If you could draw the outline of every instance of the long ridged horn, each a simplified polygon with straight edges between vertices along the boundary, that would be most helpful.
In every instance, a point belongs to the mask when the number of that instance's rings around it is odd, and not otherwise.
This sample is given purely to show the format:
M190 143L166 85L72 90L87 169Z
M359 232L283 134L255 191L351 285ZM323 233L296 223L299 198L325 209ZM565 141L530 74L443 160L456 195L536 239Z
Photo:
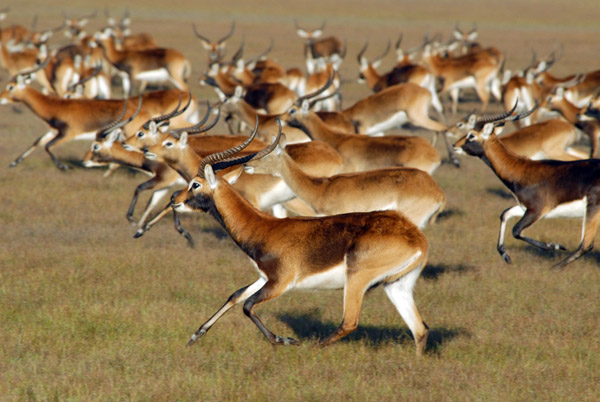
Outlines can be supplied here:
M99 73L102 69L102 67L99 63L94 69L91 74L81 79L76 83L72 84L68 87L68 91L74 91L77 87L77 86L85 84L87 82L99 74Z
M112 122L98 130L98 132L97 136L101 137L116 127L116 126L124 117L126 113L127 109L127 98L123 98L123 109L119 117Z
M361 60L368 47L369 41L367 40L364 45L362 49L360 51L357 56L358 63L360 64L361 62Z
M323 87L309 94L299 97L298 98L295 103L296 106L300 106L304 100L308 100L317 96L324 92L332 85L335 75L335 73L331 73L328 79L328 80Z
M513 107L508 111L500 114L481 117L477 117L476 124L486 123L504 120L515 112L516 109L519 102L518 97Z
M191 24L193 25L193 29L196 36L202 40L208 43L211 43L211 41L207 38L199 33L197 29L195 24Z
M230 32L220 39L219 39L217 43L220 44L226 40L233 35L235 28L236 24L235 20L234 20L231 27Z
M207 126L203 126L208 119L212 111L212 107L207 99L207 111L203 119L196 124L188 127L171 130L171 134L178 136L184 131L190 134L197 134L205 132L210 130L216 125L220 118L221 109L220 108L221 105L218 106L217 111L217 115L214 121Z
M203 159L199 167L198 172L198 176L204 179L204 169L206 165L212 165L218 162L226 159L240 152L250 144L255 137L258 131L258 115L256 115L256 124L254 129L250 137L240 145L230 148L230 149L212 154Z
M279 142L282 135L282 124L280 119L276 117L276 121L278 125L278 133L274 141L268 146L262 150L248 155L228 158L217 163L212 165L213 171L222 170L227 168L233 166L246 163L251 161L260 159L264 157L273 151L276 147Z
M274 45L274 41L273 38L271 38L269 47L267 49L257 56L254 57L245 62L245 66L247 66L253 63L254 62L259 60L266 56L272 50Z

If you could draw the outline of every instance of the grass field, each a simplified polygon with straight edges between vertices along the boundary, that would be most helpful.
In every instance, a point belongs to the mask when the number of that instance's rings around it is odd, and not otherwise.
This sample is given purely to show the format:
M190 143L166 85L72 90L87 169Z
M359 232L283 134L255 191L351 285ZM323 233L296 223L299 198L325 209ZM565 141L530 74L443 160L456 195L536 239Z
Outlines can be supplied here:
M342 292L292 292L257 309L263 320L277 334L302 340L301 347L272 348L239 307L232 310L194 347L185 347L190 335L237 289L255 280L255 273L247 259L210 216L184 216L183 223L196 239L196 249L189 248L167 218L140 239L132 239L135 230L124 217L135 186L146 177L123 169L105 179L98 169L59 172L41 149L12 170L8 164L46 130L42 122L24 107L1 106L0 119L0 401L8 400L373 400L512 400L595 401L600 395L600 252L594 251L561 271L550 269L565 253L542 253L507 236L507 248L515 263L506 265L495 250L500 213L515 202L483 162L464 156L460 170L445 162L433 175L449 199L445 214L425 231L431 245L430 261L415 289L416 302L431 331L425 357L417 359L409 330L380 288L367 294L358 331L327 349L317 348L317 340L336 328L342 316ZM216 99L213 92L197 86L197 77L204 72L206 57L191 29L192 21L210 38L224 36L234 18L238 26L230 45L234 50L244 35L248 57L259 52L274 38L273 56L287 67L302 66L302 41L294 35L293 22L316 27L326 18L326 32L348 40L348 56L342 67L345 105L369 94L368 89L354 81L358 74L355 56L367 37L374 55L402 31L406 46L417 45L426 32L441 32L446 38L457 21L468 30L477 21L481 43L494 45L506 53L508 69L523 68L529 63L532 47L541 55L551 52L554 43L564 43L564 56L552 70L558 75L595 70L600 67L598 12L594 2L540 1L386 1L253 2L184 2L137 1L130 4L134 32L149 31L164 45L179 48L193 64L192 92L201 99ZM49 4L39 1L14 2L8 21L28 25L35 14L39 15L38 27L57 26L63 9L72 17L93 11L89 1L59 1ZM571 251L580 241L580 220L542 220L526 232L532 237L564 244ZM54 150L61 160L79 161L90 143L70 143ZM103 7L118 15L124 11L121 1L98 2L99 16L90 23L90 30L103 25ZM446 115L451 123L476 106L474 102L461 103L458 116ZM391 55L380 69L384 71L392 65ZM492 103L490 112L498 112L501 106ZM2 87L8 78L4 71L0 76Z

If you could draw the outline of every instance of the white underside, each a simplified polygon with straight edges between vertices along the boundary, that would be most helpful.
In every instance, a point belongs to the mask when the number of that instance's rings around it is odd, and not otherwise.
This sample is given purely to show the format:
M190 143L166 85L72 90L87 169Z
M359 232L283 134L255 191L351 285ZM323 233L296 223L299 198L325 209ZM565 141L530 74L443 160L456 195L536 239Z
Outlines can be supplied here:
M169 77L169 72L164 67L160 69L141 72L135 75L135 79L141 81L152 82L150 83L168 81L170 76Z
M448 86L447 90L457 89L474 88L476 85L476 81L474 77L470 76L466 77L461 80L457 81L452 84Z
M295 195L291 189L287 185L282 179L278 183L269 190L262 193L259 198L259 209L264 210L272 208L276 204L291 200Z
M76 140L87 140L92 141L96 139L96 132L89 132L87 133L83 133L78 135L73 139Z
M381 133L382 132L399 126L406 123L408 119L406 112L402 111L399 111L386 120L375 124L370 126L366 129L364 134L372 135Z
M344 287L346 279L346 271L347 267L345 262L325 271L302 279L293 283L290 288L299 289L314 289L318 290L333 289L340 289Z

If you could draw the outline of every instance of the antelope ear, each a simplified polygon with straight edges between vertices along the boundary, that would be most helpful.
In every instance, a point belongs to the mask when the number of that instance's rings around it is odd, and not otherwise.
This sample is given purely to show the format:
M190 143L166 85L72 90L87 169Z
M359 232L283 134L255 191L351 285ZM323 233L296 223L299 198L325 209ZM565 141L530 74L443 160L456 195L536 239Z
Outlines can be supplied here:
M215 189L217 186L218 182L211 165L206 165L204 169L204 176L211 189Z
M471 33L470 33L467 38L469 41L473 41L477 38L478 34L478 32L476 31Z
M310 102L307 100L303 100L301 107L302 113L304 114L308 112L310 108Z
M233 170L223 175L223 178L231 185L235 184L235 183L241 175L244 170L244 166L240 164L240 166Z
M562 87L558 87L556 91L556 95L558 99L562 99L564 95L564 88Z
M241 86L237 86L235 89L234 96L237 98L242 98L243 96L243 87Z
M118 139L121 132L121 130L119 129L115 129L110 132L106 140L107 143L113 143Z
M297 29L296 31L299 37L300 36L301 38L305 38L305 39L309 37L308 33L305 30L301 29Z
M182 132L179 139L179 143L182 148L187 146L188 142L188 134L185 130L184 132Z
M378 68L381 64L382 60L378 60L373 63L372 62L372 66L375 68Z
M156 122L152 120L149 124L149 130L151 135L156 135L158 132L158 128Z
M477 116L475 114L471 114L468 119L468 123L467 121L469 127L474 127L477 121Z
M316 29L318 30L313 31L311 36L314 38L319 38L323 33L324 32L320 29Z
M483 139L487 140L494 130L494 124L492 123L486 123L483 128L482 133L481 131L482 137Z
M282 133L282 134L279 141L278 146L279 148L280 146L283 151L286 148L287 144L287 139L285 133Z
M463 39L462 34L462 33L455 29L453 32L453 35L456 40L461 40Z
M546 61L543 61L539 63L537 69L536 67L536 72L539 73L540 73L546 70Z

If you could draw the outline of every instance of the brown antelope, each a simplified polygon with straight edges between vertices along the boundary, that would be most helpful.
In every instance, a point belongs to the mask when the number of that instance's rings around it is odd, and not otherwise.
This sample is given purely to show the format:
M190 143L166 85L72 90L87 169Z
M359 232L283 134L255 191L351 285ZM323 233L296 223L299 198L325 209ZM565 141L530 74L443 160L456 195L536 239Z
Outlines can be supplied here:
M117 46L119 49L136 50L145 50L159 47L155 39L150 34L146 33L131 34L130 26L131 20L128 9L122 18L118 21L114 18L109 16L107 11L105 14L109 25L115 32Z
M452 33L454 40L448 45L449 51L458 50L459 55L464 55L470 53L474 48L477 49L481 46L475 41L478 36L477 24L473 24L473 28L468 32L463 32L459 27L457 22Z
M409 57L405 56L400 47L402 37L396 42L396 48L398 55L398 65L386 74L379 74L376 70L383 58L389 51L391 45L389 41L386 49L382 55L370 62L364 55L369 43L367 41L363 48L359 53L357 58L360 68L359 82L364 81L375 92L379 92L391 86L403 83L413 83L429 90L431 94L431 104L443 119L443 108L438 96L435 86L436 82L435 78L428 69L420 65L412 63Z
M9 166L14 167L38 147L43 146L55 164L60 170L69 168L60 162L50 151L50 147L75 139L94 139L98 130L114 120L120 111L122 100L64 99L46 95L27 85L35 71L31 71L27 74L18 75L9 81L5 89L0 94L0 104L21 102L27 106L50 127L49 131L38 139ZM182 93L177 90L154 91L144 95L142 99L144 105L143 109L132 122L125 127L126 136L132 135L138 127L151 117L172 109L172 105ZM128 102L128 109L127 116L133 114L135 109L134 102ZM37 67L43 68L43 64Z
M378 210L394 210L402 213L421 229L441 211L445 204L445 195L443 191L428 174L418 169L406 168L391 168L344 174L327 177L310 175L304 172L286 151L284 135L274 152L260 159L246 164L246 170L250 173L259 173L272 174L283 179L295 195L307 203L317 216L331 215L354 212L366 212Z
M468 54L458 57L450 57L444 58L432 48L431 44L427 44L424 48L422 60L427 66L437 77L443 81L443 86L440 93L449 92L453 103L452 108L453 113L456 114L457 110L459 91L463 88L474 88L478 96L482 103L481 110L484 111L488 105L492 88L492 82L498 75L502 62L497 55L486 51L480 51ZM497 97L501 96L498 92Z
M195 23L193 26L194 32L196 36L200 39L203 46L208 52L208 65L209 67L215 63L217 63L223 58L225 54L226 40L230 38L233 34L235 29L235 21L233 21L229 33L217 41L215 43L199 33L197 29Z
M102 46L107 60L121 72L121 76L124 81L124 90L129 93L131 80L140 81L139 91L143 92L148 83L171 83L179 90L187 90L187 80L191 72L191 64L182 53L175 49L169 48L157 48L142 50L117 50L115 43L114 30L107 28L100 33L96 33L95 37Z
M290 126L300 128L311 138L325 141L338 151L344 160L345 165L344 172L355 172L388 167L401 166L418 168L430 174L441 164L441 158L436 149L424 138L411 136L396 136L374 137L363 135L339 133L330 129L315 113L309 110L309 100L303 100L301 107L293 106L285 116L286 123Z
M0 43L4 46L9 47L11 51L19 51L24 50L22 46L31 36L30 30L20 25L14 25L4 28L0 28ZM0 21L4 20L11 8L4 8L0 10Z
M318 91L321 96L322 95L323 100L321 101L314 102L313 109L316 111L334 111L338 109L340 105L340 100L341 96L333 96L339 89L341 85L341 81L339 73L336 66L332 63L328 62L321 68L307 77L303 85L299 90L303 96L304 95ZM325 87L324 91L319 90Z
M68 87L64 97L69 98L86 98L90 99L94 98L101 99L110 99L112 91L111 84L111 77L104 72L101 64L96 65L96 66L84 69L83 70L78 81L72 84Z
M600 220L600 200L598 189L600 185L600 160L594 159L575 161L564 161L548 160L534 161L514 154L505 147L496 135L496 130L507 121L520 118L518 114L492 122L480 124L456 142L455 147L460 148L470 155L479 157L487 164L515 196L519 204L504 211L501 215L501 224L497 248L504 261L512 263L504 245L504 236L508 220L513 217L521 217L512 230L513 236L543 250L565 250L560 244L542 242L522 235L523 230L542 218L571 217L583 217L582 240L577 250L558 263L555 267L563 267L593 249L593 242Z
M324 59L335 64L339 67L339 65L343 59L343 55L345 52L342 42L337 38L332 36L321 38L325 25L325 21L320 28L310 31L300 27L295 20L296 32L301 38L306 39L304 47L304 53L308 74L312 74L316 71L317 65L320 59Z
M387 294L410 329L415 340L417 356L425 351L428 330L413 300L413 288L428 258L428 241L421 231L404 216L394 211L383 211L347 214L318 218L299 217L283 219L273 218L255 209L222 178L215 176L214 171L228 165L235 165L249 158L228 158L244 147L242 146L205 158L196 176L190 183L187 191L179 194L173 201L173 208L178 211L188 210L209 212L223 227L237 244L251 259L260 275L257 281L236 291L220 309L192 335L188 345L192 344L204 335L222 315L239 303L244 302L244 312L274 346L297 344L296 340L275 335L263 323L255 312L255 307L292 289L344 289L344 310L342 323L334 332L320 342L321 346L327 346L343 337L357 328L363 298L366 290L382 283ZM260 152L255 158L261 157L266 152Z

